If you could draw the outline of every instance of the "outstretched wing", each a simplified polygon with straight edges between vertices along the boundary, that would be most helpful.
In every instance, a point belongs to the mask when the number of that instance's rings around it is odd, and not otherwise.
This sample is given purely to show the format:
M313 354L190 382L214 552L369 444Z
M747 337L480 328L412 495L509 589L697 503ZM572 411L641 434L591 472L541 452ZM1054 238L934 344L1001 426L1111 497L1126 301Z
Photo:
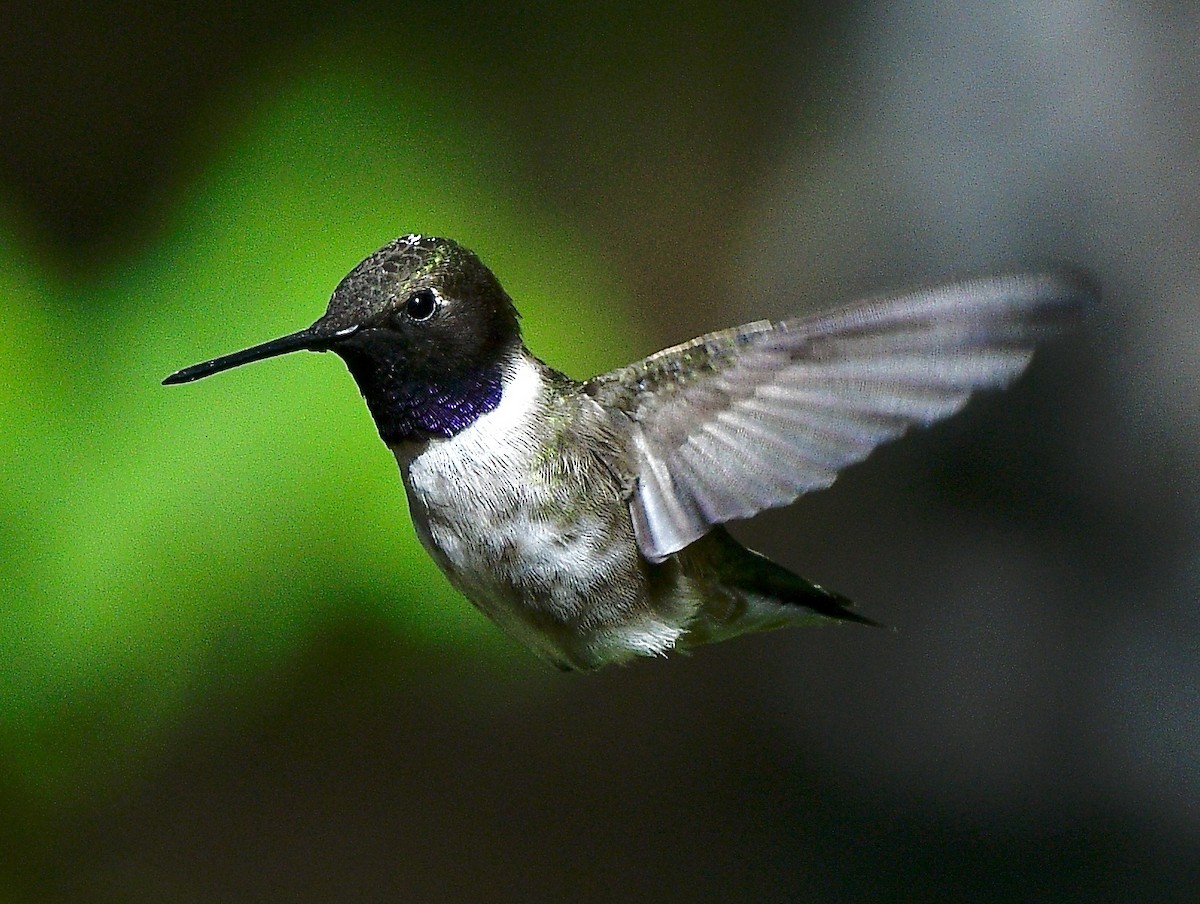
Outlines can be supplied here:
M865 458L875 447L904 433L911 425L928 425L959 410L974 390L1005 386L1026 368L1037 340L1059 331L1097 291L1086 278L1069 272L972 280L869 301L821 316L776 322L760 321L695 339L589 381L585 390L600 402L625 413L635 422L636 487L630 506L641 552L655 562L701 538L712 526L790 502L805 492L830 486L841 468Z

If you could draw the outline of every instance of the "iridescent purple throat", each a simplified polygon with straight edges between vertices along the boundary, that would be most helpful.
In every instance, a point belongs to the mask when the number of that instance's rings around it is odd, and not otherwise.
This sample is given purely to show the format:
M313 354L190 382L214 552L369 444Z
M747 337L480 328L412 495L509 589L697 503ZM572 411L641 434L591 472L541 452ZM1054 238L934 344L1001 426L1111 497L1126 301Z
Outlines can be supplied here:
M477 418L495 409L502 398L502 370L498 366L490 370L445 382L438 383L411 381L390 383L379 392L368 395L367 400L382 438L388 444L417 439L436 437L447 438L453 436L472 424Z

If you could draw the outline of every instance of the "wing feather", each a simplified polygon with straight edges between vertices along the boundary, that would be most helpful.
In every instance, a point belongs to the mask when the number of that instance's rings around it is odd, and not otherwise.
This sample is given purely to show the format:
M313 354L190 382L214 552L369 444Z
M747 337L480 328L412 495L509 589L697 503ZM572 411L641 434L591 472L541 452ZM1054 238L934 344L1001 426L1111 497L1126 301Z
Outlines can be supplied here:
M716 524L790 502L803 493L832 485L838 471L915 425L928 425L960 410L975 390L1005 386L1027 367L1037 341L1059 332L1098 293L1086 277L1068 272L967 281L867 302L813 318L754 323L700 337L588 382L585 389L600 402L626 414L634 423L637 484L630 505L639 544L646 557L656 562L695 541Z

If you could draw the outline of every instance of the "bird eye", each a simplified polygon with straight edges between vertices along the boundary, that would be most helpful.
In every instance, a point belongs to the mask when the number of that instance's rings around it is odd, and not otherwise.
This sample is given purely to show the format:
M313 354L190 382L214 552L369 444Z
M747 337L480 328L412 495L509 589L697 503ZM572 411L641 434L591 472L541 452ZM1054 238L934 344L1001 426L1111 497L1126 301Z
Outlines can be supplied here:
M412 294L405 303L405 314L410 320L419 322L427 320L434 315L437 305L437 299L435 293L430 289L422 289Z

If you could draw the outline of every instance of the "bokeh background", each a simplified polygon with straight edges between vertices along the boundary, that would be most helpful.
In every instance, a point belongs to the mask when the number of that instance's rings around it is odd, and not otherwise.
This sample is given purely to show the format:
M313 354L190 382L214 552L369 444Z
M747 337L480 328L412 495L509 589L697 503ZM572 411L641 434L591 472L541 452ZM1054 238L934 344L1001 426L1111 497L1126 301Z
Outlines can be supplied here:
M701 3L646 9L644 4L92 3L6 4L0 70L0 896L11 901L1116 901L1193 900L1200 875L1200 481L1197 477L1200 178L1200 15L1192 2ZM159 387L167 371L310 323L343 273L384 241L409 230L449 234L480 251L519 302L534 350L580 378L732 322L815 310L862 294L950 276L1061 261L1090 268L1106 293L1079 333L1046 349L1020 384L848 471L834 489L735 528L745 541L852 598L895 632L849 628L776 633L586 677L559 675L507 640L450 589L416 546L396 471L340 361L299 354L186 387Z

